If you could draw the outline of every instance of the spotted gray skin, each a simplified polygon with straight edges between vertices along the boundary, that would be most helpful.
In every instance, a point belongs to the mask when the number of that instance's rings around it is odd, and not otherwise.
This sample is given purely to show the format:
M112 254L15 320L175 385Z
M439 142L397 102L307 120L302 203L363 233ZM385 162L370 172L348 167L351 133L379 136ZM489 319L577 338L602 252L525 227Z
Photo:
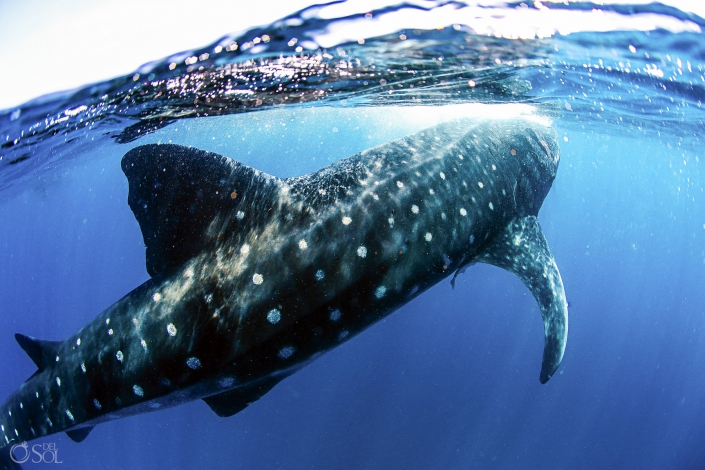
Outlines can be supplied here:
M567 333L567 305L560 275L536 218L556 173L560 153L553 129L531 119L456 120L357 154L307 176L281 180L213 153L174 145L145 145L126 153L121 163L130 185L129 203L140 224L147 250L147 270L152 277L64 342L44 342L17 334L17 339L39 368L0 408L0 442L6 446L65 430L75 440L82 440L97 423L203 398L219 416L230 416L255 401L283 379L323 353L352 337L442 280L478 261L493 264L515 273L533 293L540 306L545 326L545 346L540 381L544 384L558 368L564 352Z

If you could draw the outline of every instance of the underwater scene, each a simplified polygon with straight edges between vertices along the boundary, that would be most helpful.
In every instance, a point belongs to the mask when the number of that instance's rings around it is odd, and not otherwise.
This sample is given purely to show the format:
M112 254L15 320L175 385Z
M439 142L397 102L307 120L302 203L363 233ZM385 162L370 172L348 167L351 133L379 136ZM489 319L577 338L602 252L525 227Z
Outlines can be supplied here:
M143 469L326 469L330 468L495 469L695 469L705 467L705 166L701 137L705 128L705 7L690 1L347 1L310 5L264 26L253 23L240 32L214 30L211 45L156 58L130 73L70 90L60 90L0 111L0 468Z

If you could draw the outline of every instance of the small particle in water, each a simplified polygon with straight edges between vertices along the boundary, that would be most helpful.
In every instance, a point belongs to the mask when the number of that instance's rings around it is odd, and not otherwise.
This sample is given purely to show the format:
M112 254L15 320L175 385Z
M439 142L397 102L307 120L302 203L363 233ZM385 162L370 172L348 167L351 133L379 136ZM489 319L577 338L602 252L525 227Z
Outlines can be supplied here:
M275 324L279 322L281 318L281 314L279 310L275 309L273 309L268 312L266 319L272 324Z
M248 244L244 244L241 248L240 250L241 254L245 255L249 253L250 249L250 247Z
M141 397L144 395L144 391L143 390L140 386L135 384L134 386L133 384L133 391L135 394L136 395Z
M324 279L325 278L325 274L324 271L319 269L319 270L316 271L315 275L315 279L318 281L320 281Z
M122 362L124 358L123 352L119 350L118 350L116 354L116 357L119 362Z
M465 208L460 208L459 213L460 211L461 216L466 216L467 214L467 212Z
M432 234L429 232L427 232L424 237L424 239L428 242L432 241Z
M254 284L257 285L261 285L263 281L263 277L261 274L257 273L255 273L252 279Z
M385 296L387 288L383 285L378 287L377 288L375 291L375 297L378 299L380 299Z
M156 292L158 293L154 293L154 295L152 297L154 302L158 302L160 301L162 297L160 293Z
M341 316L341 312L339 309L335 309L330 312L330 320L334 322L336 322L340 320Z
M348 216L344 216L342 219L342 223L347 226L348 225L352 222L352 219Z
M296 349L292 346L285 346L279 351L278 356L283 359L286 359L292 356Z
M235 191L231 192L230 195L231 199L236 199L238 195L239 194Z
M199 369L201 367L201 363L199 359L195 357L191 357L187 359L187 365L190 369L195 370Z
M173 337L176 335L177 331L177 330L174 324L173 323L169 323L167 326L167 331L169 335L169 336Z
M303 239L301 239L298 244L299 248L302 250L306 250L308 246L307 242Z
M362 258L365 258L367 255L367 249L365 246L361 246L357 248L357 255Z
M398 188L403 188L404 186L403 182L399 181L397 181L396 184Z
M412 213L417 214L419 213L419 208L418 206L414 204L411 208Z

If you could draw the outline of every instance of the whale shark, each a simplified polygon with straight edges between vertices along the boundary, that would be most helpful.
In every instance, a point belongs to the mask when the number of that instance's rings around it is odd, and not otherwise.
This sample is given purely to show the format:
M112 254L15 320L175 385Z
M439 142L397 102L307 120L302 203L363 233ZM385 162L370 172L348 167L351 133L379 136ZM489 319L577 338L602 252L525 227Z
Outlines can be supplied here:
M546 383L556 371L565 352L568 327L568 309L562 279L536 217L556 175L560 156L556 135L549 122L533 117L457 119L364 151L304 176L281 179L212 152L171 144L153 144L136 147L125 154L120 164L129 184L128 203L139 223L146 249L147 280L64 341L45 341L16 333L16 339L38 368L0 407L0 444L7 467L10 446L62 431L81 442L98 423L203 399L218 416L233 416L320 355L345 342L443 280L456 277L474 263L489 263L514 273L533 294L541 310L545 338L539 382Z

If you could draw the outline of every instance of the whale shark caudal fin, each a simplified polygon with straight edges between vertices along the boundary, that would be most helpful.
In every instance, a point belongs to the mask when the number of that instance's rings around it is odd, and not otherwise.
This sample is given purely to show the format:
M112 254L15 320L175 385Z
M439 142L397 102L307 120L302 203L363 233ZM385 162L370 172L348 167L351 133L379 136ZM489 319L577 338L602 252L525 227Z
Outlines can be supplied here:
M59 346L63 342L57 341L49 341L36 339L16 332L15 338L18 343L36 365L38 369L36 373L40 373L49 365L54 362L57 355L56 352Z
M202 399L219 417L229 417L241 411L249 405L262 397L282 380L291 374L284 374L260 380L252 384L208 397Z
M274 182L280 179L266 174L221 155L197 149L171 144L150 144L135 148L126 153L121 164L129 184L128 203L140 226L146 247L147 272L152 276L168 274L203 249L208 242L208 227L218 214L223 213L236 215L239 205L252 207L269 202ZM232 225L228 229L237 230L238 217L230 217L227 222Z
M568 329L568 310L563 283L552 253L535 216L529 216L521 218L513 219L503 231L497 233L488 243L474 261L495 265L512 272L529 288L538 303L541 310L544 324L545 342L540 380L541 383L546 383L559 367L565 351Z

